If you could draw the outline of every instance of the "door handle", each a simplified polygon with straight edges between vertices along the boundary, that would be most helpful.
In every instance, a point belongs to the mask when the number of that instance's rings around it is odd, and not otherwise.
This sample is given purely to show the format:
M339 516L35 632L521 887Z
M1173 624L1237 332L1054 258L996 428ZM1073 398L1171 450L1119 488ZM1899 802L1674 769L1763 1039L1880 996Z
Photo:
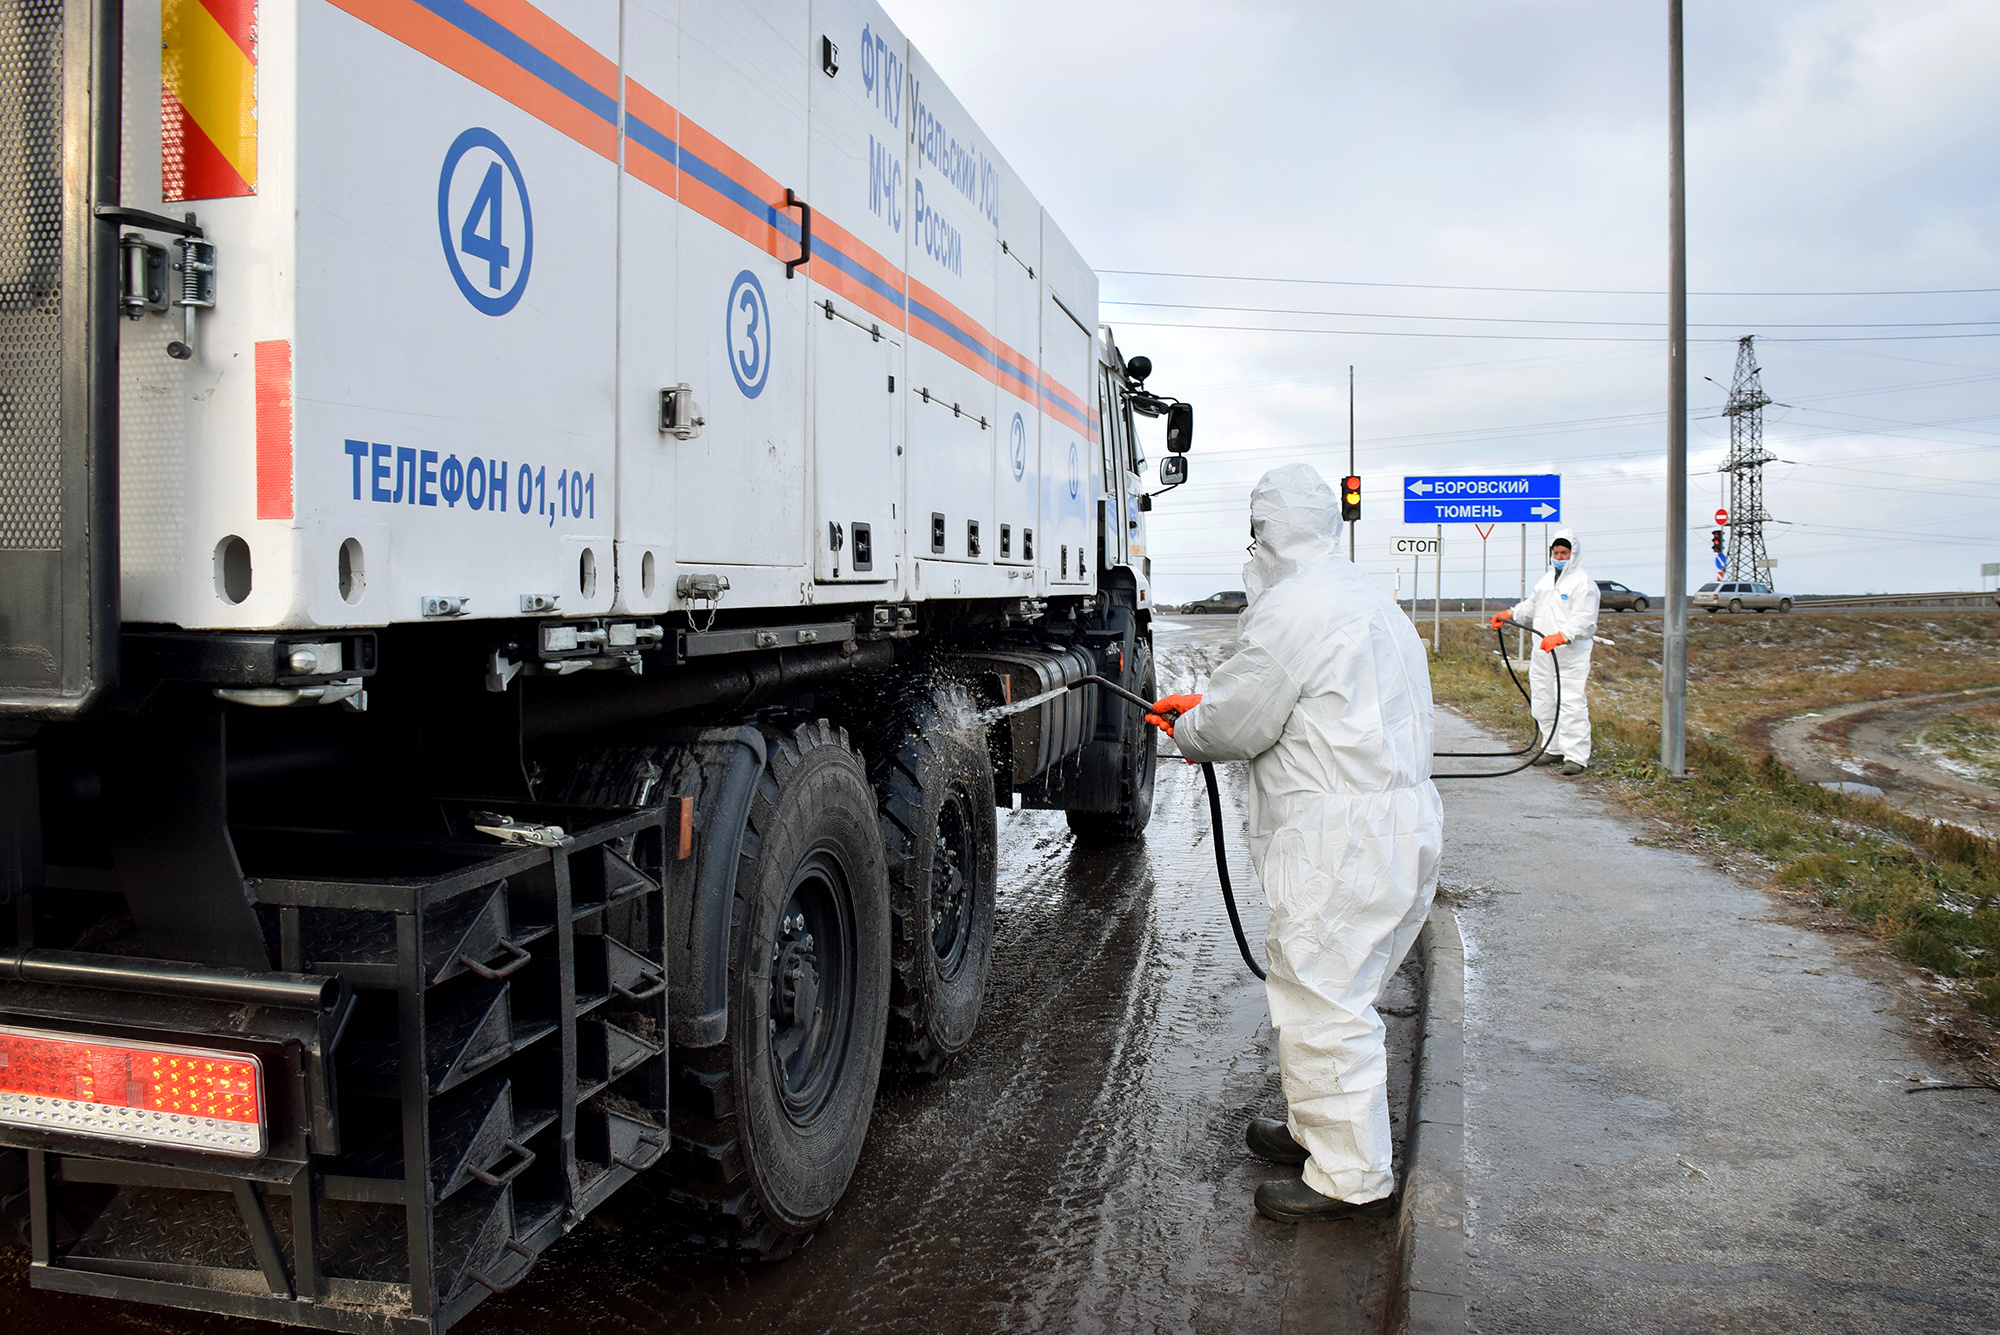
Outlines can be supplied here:
M801 221L800 254L796 259L784 261L788 279L793 278L795 269L810 262L811 256L811 241L812 209L804 200L797 197L793 189L787 187L785 207L789 209L795 207L801 211Z

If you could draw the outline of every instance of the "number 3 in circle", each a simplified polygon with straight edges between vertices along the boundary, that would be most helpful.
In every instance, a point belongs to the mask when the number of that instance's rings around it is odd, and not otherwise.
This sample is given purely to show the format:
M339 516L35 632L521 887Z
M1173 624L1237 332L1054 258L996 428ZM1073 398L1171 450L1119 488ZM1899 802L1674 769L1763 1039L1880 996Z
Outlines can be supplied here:
M761 394L768 378L771 346L768 303L760 283L752 272L744 270L733 281L726 305L726 346L731 371L740 391L748 398L755 399Z

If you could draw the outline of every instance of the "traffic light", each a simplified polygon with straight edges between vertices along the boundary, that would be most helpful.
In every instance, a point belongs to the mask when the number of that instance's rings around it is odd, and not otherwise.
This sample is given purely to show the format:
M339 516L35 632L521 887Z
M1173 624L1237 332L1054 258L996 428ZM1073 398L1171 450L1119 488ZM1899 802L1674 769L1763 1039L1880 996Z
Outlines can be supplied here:
M1724 532L1720 528L1712 530L1712 551L1719 556L1724 552Z
M1341 519L1348 522L1357 521L1361 516L1361 479L1357 476L1348 476L1343 479L1341 503Z

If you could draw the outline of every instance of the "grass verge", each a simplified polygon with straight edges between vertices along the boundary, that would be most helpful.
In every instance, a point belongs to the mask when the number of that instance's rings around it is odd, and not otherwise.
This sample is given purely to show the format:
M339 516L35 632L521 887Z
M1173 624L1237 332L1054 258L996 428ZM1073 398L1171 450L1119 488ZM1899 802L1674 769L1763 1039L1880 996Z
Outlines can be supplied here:
M1934 722L1920 735L1919 743L1939 765L1948 771L1984 784L2000 787L2000 705L1949 715Z
M2000 619L1983 613L1964 620L1941 652L1934 618L1925 630L1906 621L1880 626L1851 615L1830 631L1800 618L1779 628L1764 621L1691 627L1687 780L1672 780L1659 765L1659 630L1639 623L1606 620L1600 629L1615 640L1592 655L1593 770L1626 802L1712 844L1753 855L1771 869L1777 884L1806 894L1869 930L1992 1025L2000 1023L2000 844L1954 826L1906 816L1877 801L1830 791L1800 780L1761 745L1773 715L1854 699L1989 684L2000 672L1993 641L2000 640ZM1492 632L1466 620L1446 624L1431 672L1437 700L1511 736L1524 731L1525 708L1496 651ZM1926 636L1932 672L1913 662L1874 663L1873 681L1857 681L1854 671L1832 676L1798 649L1831 633L1865 644L1914 634ZM1702 650L1711 649L1712 664L1696 668ZM1991 1030L1977 1046L1990 1049Z

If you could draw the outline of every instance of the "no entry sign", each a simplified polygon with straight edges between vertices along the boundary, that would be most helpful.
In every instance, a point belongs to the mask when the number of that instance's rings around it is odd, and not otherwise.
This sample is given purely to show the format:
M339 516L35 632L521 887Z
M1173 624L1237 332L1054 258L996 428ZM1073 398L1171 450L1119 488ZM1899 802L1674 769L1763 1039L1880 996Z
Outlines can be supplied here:
M1715 512L1714 522L1718 525L1727 525L1729 518L1728 511L1723 508L1718 508Z

